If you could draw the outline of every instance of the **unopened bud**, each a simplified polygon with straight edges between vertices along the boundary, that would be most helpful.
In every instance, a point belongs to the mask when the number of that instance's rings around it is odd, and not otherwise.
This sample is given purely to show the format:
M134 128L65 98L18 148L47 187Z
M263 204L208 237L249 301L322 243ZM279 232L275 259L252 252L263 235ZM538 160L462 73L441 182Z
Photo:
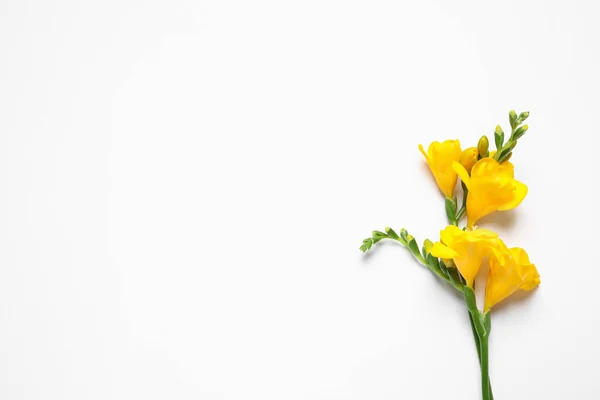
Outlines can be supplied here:
M519 123L523 123L529 116L530 113L528 112L524 112L520 114L519 115L518 119Z
M425 251L428 255L431 251L432 246L433 248L433 242L431 240L427 239L424 241L424 245Z
M477 150L478 148L479 155L481 158L486 157L489 155L488 151L489 145L489 141L486 135L483 135L480 139L478 143Z
M509 119L512 131L513 130L518 126L518 117L515 111L513 110L512 109L509 113Z
M465 149L461 154L460 161L460 163L467 171L470 175L471 170L474 165L478 160L478 149L475 147Z
M523 125L516 130L513 136L512 140L516 140L523 136L527 131L528 129L528 125Z

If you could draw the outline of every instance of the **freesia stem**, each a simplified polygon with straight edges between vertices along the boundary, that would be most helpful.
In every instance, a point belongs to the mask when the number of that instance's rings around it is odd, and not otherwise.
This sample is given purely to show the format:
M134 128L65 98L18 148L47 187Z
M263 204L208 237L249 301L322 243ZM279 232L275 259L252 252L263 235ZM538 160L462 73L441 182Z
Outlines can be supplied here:
M489 379L488 356L488 335L486 334L480 337L481 359L481 374L482 394L483 400L491 400L491 391Z
M470 287L464 287L463 291L465 302L471 317L472 326L475 334L477 336L476 341L479 340L479 351L481 372L482 396L483 400L493 400L489 378L488 339L491 328L491 322L489 314L482 314L477 308L474 290Z
M474 339L476 347L478 359L480 363L480 368L481 366L481 345L479 337L476 331L476 329L473 320L473 316L469 313L468 313L472 329ZM489 392L490 400L493 400L493 394L491 385L491 381L489 379L489 372L488 374Z

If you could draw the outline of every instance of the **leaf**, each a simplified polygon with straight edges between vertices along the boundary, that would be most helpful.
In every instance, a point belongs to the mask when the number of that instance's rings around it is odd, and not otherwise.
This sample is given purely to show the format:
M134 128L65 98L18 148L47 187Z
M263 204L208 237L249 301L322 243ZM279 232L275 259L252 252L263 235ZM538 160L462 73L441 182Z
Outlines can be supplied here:
M451 199L450 198L446 198L445 203L445 208L448 220L452 223L454 224L456 220L456 208L457 206L456 201L456 197L455 197Z

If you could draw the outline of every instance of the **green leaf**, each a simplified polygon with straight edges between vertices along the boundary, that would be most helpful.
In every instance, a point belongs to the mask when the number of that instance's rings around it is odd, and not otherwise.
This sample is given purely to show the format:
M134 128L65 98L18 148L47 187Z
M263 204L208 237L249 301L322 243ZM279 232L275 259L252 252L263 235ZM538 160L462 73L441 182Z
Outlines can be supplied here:
M369 251L374 243L373 239L371 238L366 238L368 239L364 239L362 245L360 246L360 250L363 252Z
M457 205L456 201L456 197L451 198L453 199L447 198L445 200L445 209L448 220L450 223L455 224L456 222L456 209Z
M494 137L495 137L495 141L496 149L499 150L501 149L504 143L504 133L501 127L498 125L495 130Z
M372 233L373 238L379 237L382 238L386 238L387 236L387 234L383 232L375 230Z

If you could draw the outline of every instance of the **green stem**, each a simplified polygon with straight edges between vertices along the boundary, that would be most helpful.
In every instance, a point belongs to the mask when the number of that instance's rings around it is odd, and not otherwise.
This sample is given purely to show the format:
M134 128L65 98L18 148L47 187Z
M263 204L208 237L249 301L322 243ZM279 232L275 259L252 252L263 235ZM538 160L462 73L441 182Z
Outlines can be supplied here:
M481 374L482 396L483 400L491 400L491 390L489 378L489 371L488 364L489 366L488 353L488 335L486 334L480 337L480 346Z
M478 359L481 367L481 343L474 324L472 314L468 313L472 330L473 335L476 347ZM489 390L490 400L493 400L493 394L491 384L491 382L488 377L489 386Z
M478 334L477 334L472 315L468 313L472 330L473 336L475 341L478 358L478 359L481 363L481 355L480 342Z
M492 390L489 378L489 374L488 343L488 339L491 327L491 324L489 314L482 314L477 307L475 294L472 288L468 287L465 287L463 292L466 305L468 309L472 328L478 352L480 363L482 382L482 394L483 400L493 400Z

